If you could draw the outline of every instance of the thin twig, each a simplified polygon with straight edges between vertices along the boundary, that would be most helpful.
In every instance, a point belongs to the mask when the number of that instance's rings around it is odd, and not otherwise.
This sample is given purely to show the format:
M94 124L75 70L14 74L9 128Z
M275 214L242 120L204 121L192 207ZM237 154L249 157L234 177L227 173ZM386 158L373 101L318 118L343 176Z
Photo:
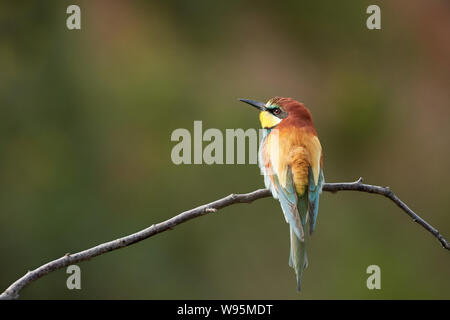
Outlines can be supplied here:
M79 262L84 261L111 251L126 247L165 231L171 230L176 226L189 220L211 213L213 213L225 207L238 203L250 203L259 199L271 196L270 190L265 189L258 190L244 194L233 194L205 205L183 212L167 220L127 236L98 245L89 249L72 254L68 253L61 257L45 264L32 271L28 271L25 275L12 284L0 295L0 299L17 299L21 290L32 282L51 272ZM439 240L445 249L450 250L450 246L446 239L433 227L414 212L403 202L387 187L383 187L364 184L361 178L355 182L345 183L327 183L323 185L323 191L333 192L344 191L356 191L379 194L384 196L390 199L405 212L416 222L428 231Z
M428 231L440 241L444 249L450 250L450 245L448 241L439 233L440 232L423 219L406 205L403 201L398 198L389 187L384 187L372 185L365 184L361 182L363 182L363 178L359 178L358 180L352 183L330 183L324 184L323 189L325 191L333 192L342 191L356 191L379 194L384 196L390 199L413 219L413 221L420 225Z

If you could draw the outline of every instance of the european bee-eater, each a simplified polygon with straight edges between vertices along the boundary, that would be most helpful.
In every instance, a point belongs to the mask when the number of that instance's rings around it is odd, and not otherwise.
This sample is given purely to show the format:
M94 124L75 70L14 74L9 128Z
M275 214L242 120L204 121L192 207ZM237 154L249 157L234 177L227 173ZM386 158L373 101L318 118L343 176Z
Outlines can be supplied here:
M318 214L319 198L324 181L323 174L323 162L322 149L313 124L310 111L301 103L289 98L274 97L266 103L245 99L239 100L253 106L260 110L259 119L264 132L259 152L259 164L264 177L265 187L271 190L273 197L279 200L286 220L290 226L290 252L289 265L295 270L298 290L300 291L302 274L308 263L306 251L306 231L308 227L310 236L315 228Z

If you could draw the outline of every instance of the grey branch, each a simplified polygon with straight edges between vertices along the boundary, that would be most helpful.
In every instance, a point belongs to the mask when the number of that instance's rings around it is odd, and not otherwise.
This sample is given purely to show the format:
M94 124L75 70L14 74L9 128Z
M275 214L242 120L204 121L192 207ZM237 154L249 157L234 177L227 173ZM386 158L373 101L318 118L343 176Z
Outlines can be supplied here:
M57 259L49 262L27 273L8 287L0 296L0 299L15 299L19 297L19 292L32 282L44 276L49 273L76 263L87 260L111 251L126 247L165 231L174 229L177 225L198 217L215 212L230 205L238 203L250 203L256 200L271 196L270 190L265 189L258 190L244 194L233 194L215 201L181 213L167 220L127 236L98 245L89 249L72 254L68 253ZM450 250L450 246L446 239L432 226L414 212L391 191L389 187L384 187L364 184L361 178L355 182L345 183L325 183L322 190L334 193L340 191L357 191L377 194L382 195L390 199L416 222L438 239L446 250Z

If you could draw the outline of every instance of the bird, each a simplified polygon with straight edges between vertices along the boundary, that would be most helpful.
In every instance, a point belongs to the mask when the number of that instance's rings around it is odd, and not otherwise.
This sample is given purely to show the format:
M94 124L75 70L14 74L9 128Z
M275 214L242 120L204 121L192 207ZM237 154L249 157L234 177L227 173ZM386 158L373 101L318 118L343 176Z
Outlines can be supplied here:
M319 198L324 184L322 147L312 120L311 112L301 103L291 98L275 97L265 103L248 99L238 99L260 110L259 118L263 133L258 155L261 172L264 176L265 187L271 191L273 198L278 199L286 221L289 225L290 231L290 247L289 266L295 270L297 284L297 290L301 292L301 284L303 272L308 266L306 247L307 238L312 234L316 227L319 205Z

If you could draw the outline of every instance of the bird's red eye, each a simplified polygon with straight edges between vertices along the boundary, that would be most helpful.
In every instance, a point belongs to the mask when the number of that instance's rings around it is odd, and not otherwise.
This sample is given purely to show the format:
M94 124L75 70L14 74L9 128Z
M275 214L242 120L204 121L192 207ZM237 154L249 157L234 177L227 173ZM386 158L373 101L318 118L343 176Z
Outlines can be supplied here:
M278 108L277 108L273 110L273 112L275 115L279 115L281 112L282 111Z

